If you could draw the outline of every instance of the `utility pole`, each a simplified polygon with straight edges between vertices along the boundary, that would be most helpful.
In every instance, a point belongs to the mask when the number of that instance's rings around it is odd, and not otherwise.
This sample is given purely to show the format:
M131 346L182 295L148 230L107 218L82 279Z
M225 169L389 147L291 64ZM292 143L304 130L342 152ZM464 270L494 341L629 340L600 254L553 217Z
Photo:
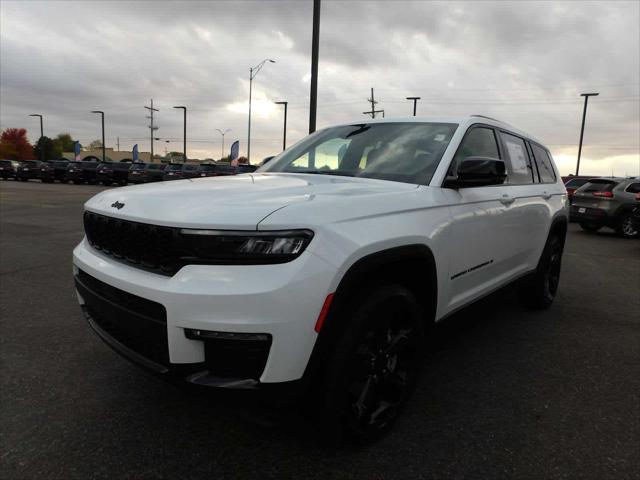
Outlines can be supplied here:
M105 142L105 138L104 117L104 112L102 111L92 111L91 113L101 114L102 137L102 162L106 162Z
M248 126L247 141L247 160L250 164L250 149L251 127L251 119L252 97L252 81L263 67L266 62L277 63L271 59L265 59L254 67L250 67L249 104Z
M184 118L183 125L183 154L184 158L183 163L186 163L187 159L186 135L187 115L187 107L183 106L175 106L172 108L178 109L182 109L183 111L183 120Z
M419 100L422 98L420 97L406 97L407 100L412 100L413 102L413 115L415 118L416 114L416 110L417 100Z
M44 138L43 137L43 116L40 114L30 114L29 116L35 117L39 117L40 123L40 134L41 132L40 139ZM44 161L44 150L42 144L40 146L40 151L41 161Z
M150 101L150 107L144 106L144 108L150 111L150 116L146 117L150 119L150 126L149 124L150 132L150 143L151 161L153 164L154 156L154 131L159 128L154 126L154 113L160 110L153 108L153 98Z
M583 138L585 123L587 109L588 99L591 96L598 96L600 93L584 93L579 96L584 96L584 105L582 121L580 137L579 144L579 148L577 160L576 171L576 177L579 173L579 171Z
M277 102L273 102L276 104L285 106L284 107L284 115L283 146L283 152L286 148L286 142L287 122L287 112L288 102L286 101L281 101Z
M320 14L321 0L314 0L313 5L313 19L312 42L312 56L311 71L310 94L309 134L315 132L316 128L317 104L317 84L318 68L319 46ZM285 123L286 121L286 112L285 114Z
M375 110L375 105L379 102L375 101L373 86L371 89L371 98L366 100L371 104L371 111L366 111L362 113L366 115L371 115L371 119L375 119L376 112L377 113L382 113L384 119L384 110Z
M120 151L120 148L119 137L117 137L117 151Z

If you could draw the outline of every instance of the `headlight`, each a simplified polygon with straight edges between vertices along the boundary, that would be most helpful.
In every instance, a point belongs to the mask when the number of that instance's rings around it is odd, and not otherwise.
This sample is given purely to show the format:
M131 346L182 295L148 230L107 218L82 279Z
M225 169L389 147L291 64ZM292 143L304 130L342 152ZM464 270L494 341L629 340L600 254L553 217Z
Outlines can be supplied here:
M180 232L192 253L199 261L226 264L249 264L282 263L288 262L299 256L305 249L313 237L313 232L309 230L301 230L258 232L211 230L189 229L181 229Z

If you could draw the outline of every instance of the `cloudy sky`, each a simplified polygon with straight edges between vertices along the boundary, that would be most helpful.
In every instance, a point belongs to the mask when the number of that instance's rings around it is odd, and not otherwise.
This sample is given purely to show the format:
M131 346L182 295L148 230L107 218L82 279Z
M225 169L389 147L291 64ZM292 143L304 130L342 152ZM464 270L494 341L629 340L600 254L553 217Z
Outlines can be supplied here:
M289 102L289 143L304 137L308 125L312 1L98 2L0 1L0 127L26 127L33 142L39 136L37 120L27 116L31 112L45 115L45 135L69 132L84 144L100 137L99 117L89 110L105 110L107 146L129 149L137 142L142 150L150 149L145 106L152 97L157 108L158 137L171 140L169 150L181 150L182 116L172 105L185 105L189 108L188 121L189 157L220 157L221 138L216 129L231 129L225 141L240 139L242 152L246 151L249 67L268 57L277 61L266 65L253 82L252 160L280 151L282 139L282 109L271 102L285 100ZM640 175L640 2L607 1L599 2L475 2L324 1L322 5L319 80L318 126L364 118L371 86L387 117L409 116L412 107L405 96L421 96L418 114L439 116L475 114L491 115L522 128L548 144L564 174L574 170L582 111L581 92L600 92L600 96L590 99L581 172L592 174ZM156 142L156 151L164 152L165 144Z

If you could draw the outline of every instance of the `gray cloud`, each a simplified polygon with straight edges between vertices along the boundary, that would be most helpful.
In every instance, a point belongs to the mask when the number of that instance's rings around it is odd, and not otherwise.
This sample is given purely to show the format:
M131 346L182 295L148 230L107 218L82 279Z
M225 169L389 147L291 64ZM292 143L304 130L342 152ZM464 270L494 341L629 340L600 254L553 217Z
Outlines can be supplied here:
M376 96L388 116L408 115L411 106L404 96L421 95L420 113L439 115L487 114L514 123L548 143L558 158L575 156L582 105L579 92L594 89L602 94L590 103L585 155L608 174L613 156L626 155L623 168L637 168L640 131L640 19L638 2L353 2L324 0L322 7L318 125L363 118L370 87L376 87ZM28 127L33 141L38 132L28 114L36 111L44 114L46 134L68 131L85 143L99 137L98 119L88 111L102 108L107 114L107 139L110 147L119 136L123 148L130 149L134 142L149 149L144 106L152 96L158 107L158 136L177 140L170 149L181 149L181 115L170 107L183 104L189 107L190 156L218 157L221 143L215 128L229 128L245 147L247 115L238 108L247 102L248 67L269 56L278 61L265 67L254 82L255 99L290 101L289 137L293 142L307 131L311 1L211 2L3 2L0 12L0 127ZM258 103L251 142L254 158L277 152L281 139L281 110L260 116Z

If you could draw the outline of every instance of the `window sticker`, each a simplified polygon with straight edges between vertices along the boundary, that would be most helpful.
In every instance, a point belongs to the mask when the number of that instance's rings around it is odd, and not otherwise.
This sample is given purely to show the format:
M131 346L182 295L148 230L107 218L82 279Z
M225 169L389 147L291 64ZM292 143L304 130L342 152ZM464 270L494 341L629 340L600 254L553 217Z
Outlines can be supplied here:
M527 159L526 154L521 144L505 141L508 150L511 161L512 168L514 173L528 173Z

